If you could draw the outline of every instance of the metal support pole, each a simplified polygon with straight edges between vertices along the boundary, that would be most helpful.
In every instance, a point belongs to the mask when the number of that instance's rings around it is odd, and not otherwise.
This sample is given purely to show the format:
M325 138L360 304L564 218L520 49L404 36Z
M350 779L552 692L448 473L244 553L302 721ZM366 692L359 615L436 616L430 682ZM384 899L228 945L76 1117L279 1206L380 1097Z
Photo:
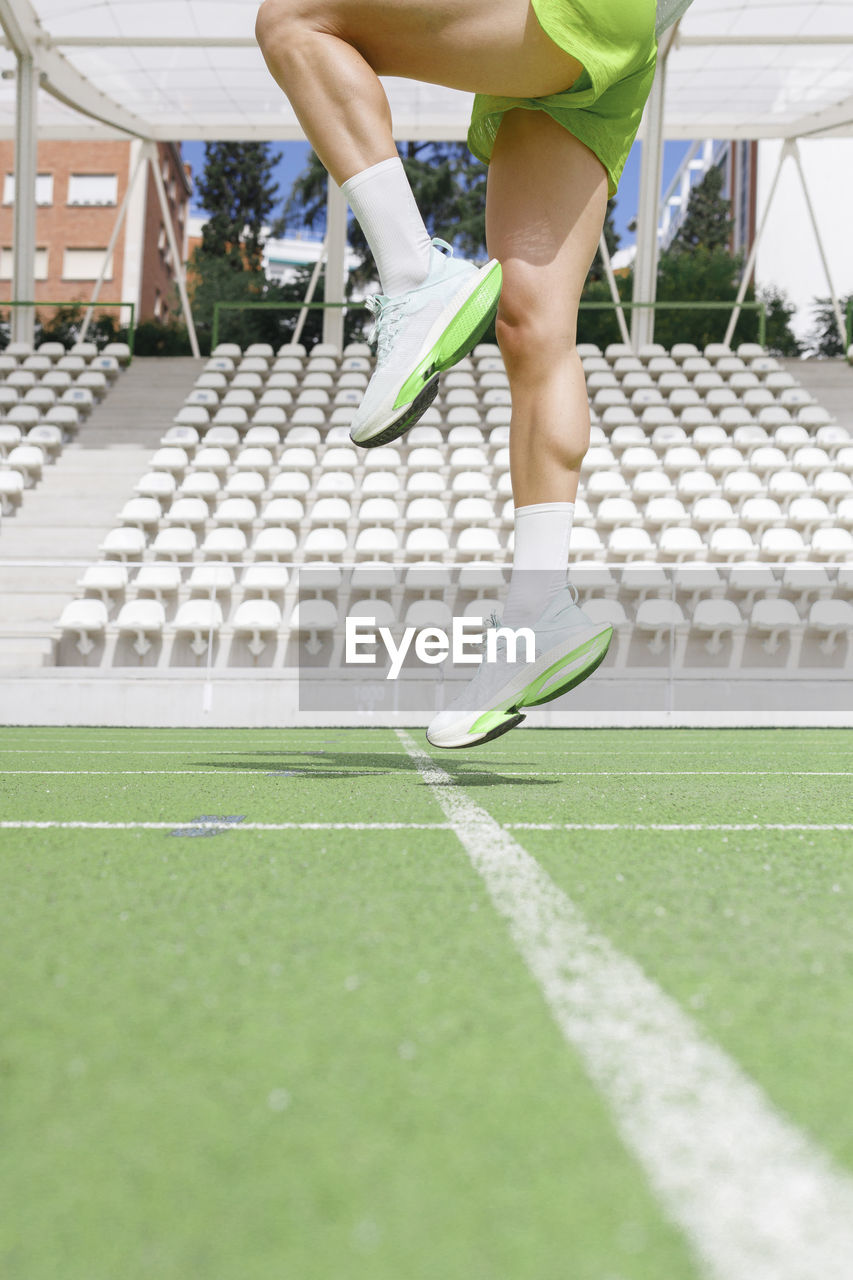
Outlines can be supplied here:
M342 303L345 296L347 227L348 207L343 193L330 176L327 186L327 229L326 233L327 255L324 298L327 303ZM335 345L339 350L343 350L344 322L344 309L339 307L325 309L323 320L323 342Z
M17 56L16 99L14 234L13 272L13 300L28 302L35 300L37 138L37 99L39 79L38 70L32 55L25 54ZM35 307L12 308L12 337L13 341L33 343L35 330Z
M145 150L141 150L131 176L124 198L118 212L111 237L98 278L94 287L90 304L86 312L80 335L81 342L86 340L100 292L105 280L110 263L114 255L118 240L138 177L142 170L146 159Z
M784 162L792 152L792 140L786 140L783 145L766 204L740 283L734 307L724 337L724 345L729 346L742 310L742 306L750 280L754 271L760 245L775 196Z
M169 207L159 161L159 153L155 143L147 142L144 147L144 153L150 161L163 219L172 256L176 281L179 292L193 356L199 359L200 351L194 321L187 292L185 271L181 252L178 245Z
M654 303L656 298L659 245L658 236L658 224L662 174L664 111L666 81L666 55L659 54L657 69L645 114L646 130L642 146L642 158L637 225L637 249L634 271L633 302L638 303ZM631 335L634 348L653 342L655 319L653 306L635 307L632 316Z
M313 300L322 267L326 259L328 244L328 235L324 240L311 275L304 300L304 304L299 314L290 345L295 345L300 342L305 323L308 316L308 306Z
M616 316L623 342L628 346L632 343L620 297L604 232L602 231L599 248L606 277L610 291L616 310Z
M818 249L825 275L835 316L842 349L845 349L846 339L846 328L844 318L832 277L828 261L802 163L800 151L796 138L791 142L791 150L799 175L807 208L812 224Z

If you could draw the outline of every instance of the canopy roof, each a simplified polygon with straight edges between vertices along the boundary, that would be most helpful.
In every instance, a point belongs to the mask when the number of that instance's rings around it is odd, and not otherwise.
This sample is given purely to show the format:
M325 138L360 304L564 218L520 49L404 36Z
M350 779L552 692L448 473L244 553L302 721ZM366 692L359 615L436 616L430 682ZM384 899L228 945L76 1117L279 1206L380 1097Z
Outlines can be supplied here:
M42 74L38 130L41 137L116 136L117 132L166 141L185 139L297 139L303 136L292 111L267 72L252 35L258 0L0 0L0 20L7 39L0 51L0 136L14 136L14 52L33 51ZM673 139L853 135L853 3L849 0L696 0L679 26L669 60L664 136ZM387 81L398 138L457 139L466 135L471 96L406 80Z

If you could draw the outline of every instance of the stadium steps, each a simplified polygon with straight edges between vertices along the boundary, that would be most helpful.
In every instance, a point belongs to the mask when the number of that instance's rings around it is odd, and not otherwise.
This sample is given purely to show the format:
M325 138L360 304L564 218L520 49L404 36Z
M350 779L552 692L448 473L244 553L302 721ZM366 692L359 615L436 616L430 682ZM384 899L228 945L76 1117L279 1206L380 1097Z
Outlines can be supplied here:
M843 357L834 359L784 360L780 362L814 398L816 402L832 414L839 424L853 433L853 368Z
M102 540L115 523L116 513L173 420L175 410L191 389L200 367L193 359L137 359L82 427L76 441L65 446L56 463L45 469L41 483L28 494L16 516L3 520L0 535L0 669L39 667L53 660L52 632L64 606L78 594L76 583L84 571L79 565L59 566L40 565L37 572L11 562L67 560L98 561Z
M123 374L104 401L94 409L80 435L80 443L84 449L101 449L128 446L150 450L157 447L162 436L172 424L176 410L190 392L203 366L203 362L184 357L170 358L138 358Z

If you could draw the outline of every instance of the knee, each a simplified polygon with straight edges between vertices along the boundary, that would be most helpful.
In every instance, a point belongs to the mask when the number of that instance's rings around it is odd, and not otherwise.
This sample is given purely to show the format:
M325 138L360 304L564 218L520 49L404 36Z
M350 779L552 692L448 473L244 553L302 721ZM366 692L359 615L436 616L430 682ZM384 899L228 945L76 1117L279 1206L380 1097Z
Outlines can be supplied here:
M536 377L541 369L553 369L574 356L576 349L576 326L577 308L567 299L555 296L545 280L535 284L515 280L506 273L496 323L496 336L509 374L521 377L527 372Z
M255 25L255 37L262 51L266 54L276 45L281 37L283 27L289 23L290 7L287 0L263 0L258 10Z
M255 36L262 51L266 55L274 51L278 56L283 56L300 31L313 28L317 15L313 12L317 6L309 0L263 0L258 10L255 26Z

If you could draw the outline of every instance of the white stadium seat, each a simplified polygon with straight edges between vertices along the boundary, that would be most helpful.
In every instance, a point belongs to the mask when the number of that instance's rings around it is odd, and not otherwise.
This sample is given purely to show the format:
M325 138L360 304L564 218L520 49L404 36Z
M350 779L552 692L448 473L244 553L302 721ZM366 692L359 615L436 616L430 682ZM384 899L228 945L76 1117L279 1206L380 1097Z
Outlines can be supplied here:
M197 540L195 532L188 528L179 526L160 530L151 544L152 553L157 557L174 560L192 560L197 546Z

